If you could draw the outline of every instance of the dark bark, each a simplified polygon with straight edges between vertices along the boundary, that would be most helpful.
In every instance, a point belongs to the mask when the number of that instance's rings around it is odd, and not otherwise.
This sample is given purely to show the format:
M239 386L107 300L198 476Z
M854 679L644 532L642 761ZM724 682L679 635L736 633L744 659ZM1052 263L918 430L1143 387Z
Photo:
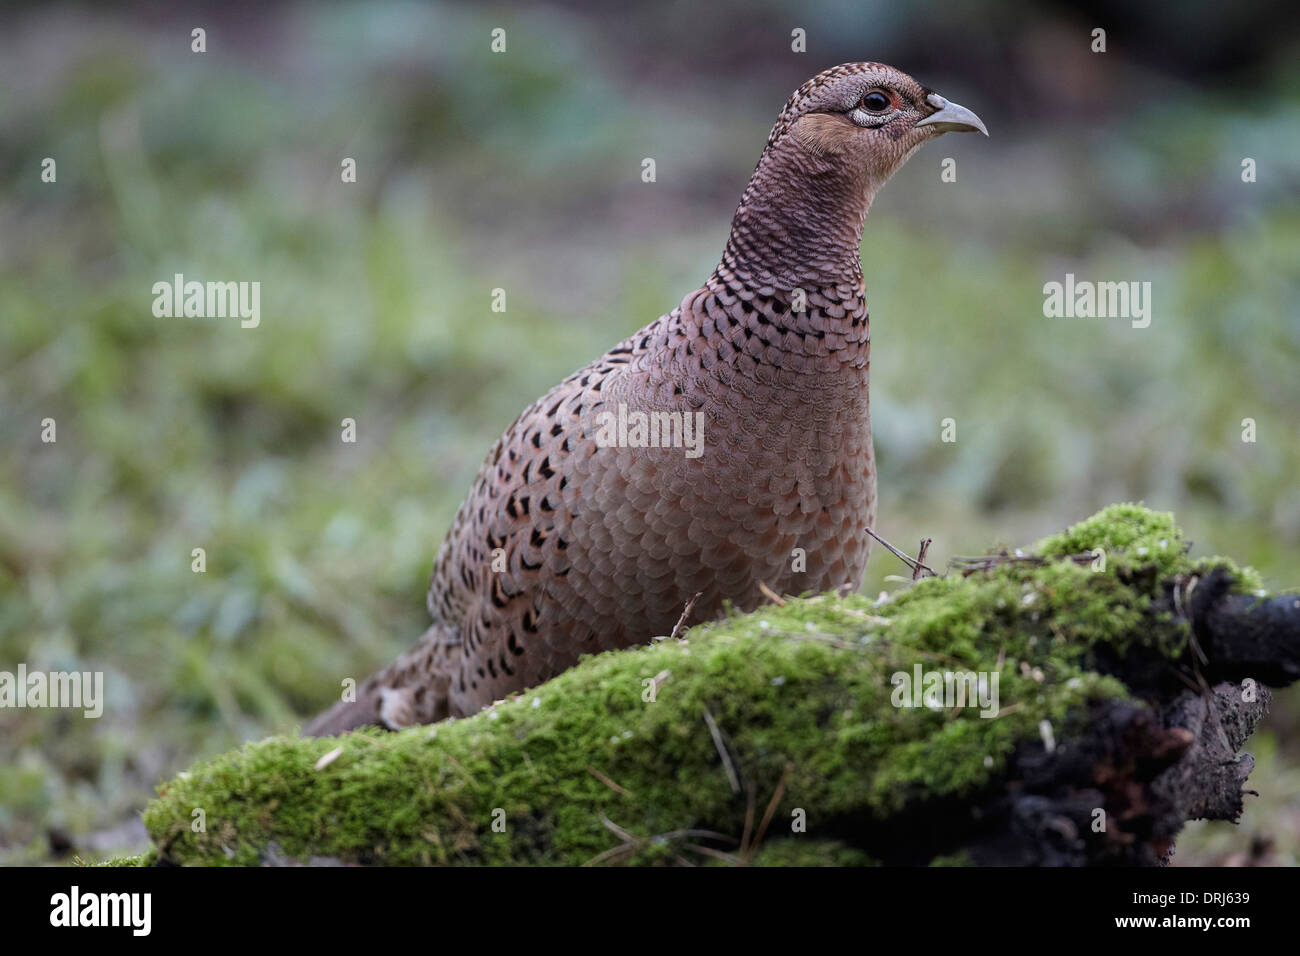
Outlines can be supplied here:
M1266 713L1271 696L1266 686L1283 687L1300 678L1300 594L1262 598L1234 593L1231 574L1219 569L1200 581L1172 583L1157 610L1177 613L1190 621L1194 642L1178 665L1142 658L1105 660L1103 668L1139 690L1151 707L1116 700L1095 709L1084 723L1050 752L1044 744L1025 747L1016 755L1010 785L974 812L967 840L958 842L974 862L989 865L1052 865L1161 864L1171 858L1175 836L1188 820L1237 820L1243 811L1244 784L1254 765L1253 757L1238 751Z

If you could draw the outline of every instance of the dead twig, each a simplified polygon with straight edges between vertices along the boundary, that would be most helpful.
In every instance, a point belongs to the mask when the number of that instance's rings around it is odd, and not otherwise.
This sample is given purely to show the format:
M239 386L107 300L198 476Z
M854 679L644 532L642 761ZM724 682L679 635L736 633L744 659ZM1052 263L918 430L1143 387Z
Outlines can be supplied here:
M754 786L751 781L747 786L747 802L745 819L739 851L742 858L747 856L749 841L753 828L755 812L755 795Z
M913 570L913 580L919 580L925 567L924 563L930 546L932 542L931 538L927 537L920 540L918 555L916 559L916 566Z
M689 843L684 843L683 847L692 851L715 858L734 865L740 865L741 861L736 855L713 849L699 844Z
M595 866L631 854L641 847L639 843L624 843L600 853L583 863L582 867Z
M871 537L879 542L893 554L905 563L912 572L915 578L919 571L924 571L933 576L937 576L936 572L931 568L927 566L919 559L913 559L895 547L869 527L864 529Z
M766 810L754 840L748 851L751 858L761 845L767 830L786 787L786 782L792 766L787 763L780 779Z
M950 559L949 566L967 576L978 571L987 571L1004 564L1017 563L1038 567L1057 560L1067 560L1081 566L1091 565L1098 557L1096 553L1089 552L1052 558L1018 552L1012 553L1005 550L977 556L955 556Z
M608 787L621 795L629 797L633 795L625 788L615 782L609 777L592 766L588 765L587 770L593 777Z
M635 842L638 838L626 830L615 823L603 814L601 814L600 818L603 825L621 839L624 843Z
M785 607L786 601L781 597L765 582L759 580L758 584L760 591L769 601L779 607Z
M741 788L737 774L728 753L719 728L709 709L705 708L702 712L716 748L721 757L733 793L739 793Z
M1196 623L1192 619L1192 597L1200 578L1196 575L1192 575L1185 581L1185 596L1180 599L1180 592L1184 587L1184 580L1181 576L1174 584L1172 593L1176 616L1187 621L1189 625L1189 643L1201 667L1208 667L1209 661L1196 636Z
M683 629L687 619L699 598L703 595L703 591L696 593L686 604L682 613L678 621L670 635L670 640L677 639Z
M600 853L585 862L582 866L593 866L622 859L654 843L663 843L690 838L702 838L735 844L735 838L715 831L696 829L683 829L648 837L637 837L618 825L602 814L600 818L603 825L623 841L618 845ZM694 843L683 843L681 848L722 859L733 864L741 863L737 857ZM677 854L678 862L686 862Z

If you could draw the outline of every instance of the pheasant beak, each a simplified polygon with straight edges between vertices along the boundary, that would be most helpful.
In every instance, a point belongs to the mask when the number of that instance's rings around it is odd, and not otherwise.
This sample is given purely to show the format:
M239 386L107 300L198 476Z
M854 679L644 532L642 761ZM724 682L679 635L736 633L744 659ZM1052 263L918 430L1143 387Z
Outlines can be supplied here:
M917 127L934 126L939 133L951 131L979 131L987 137L988 133L984 124L974 112L958 104L950 102L936 93L930 93L926 99L929 104L936 108L936 112L916 123Z

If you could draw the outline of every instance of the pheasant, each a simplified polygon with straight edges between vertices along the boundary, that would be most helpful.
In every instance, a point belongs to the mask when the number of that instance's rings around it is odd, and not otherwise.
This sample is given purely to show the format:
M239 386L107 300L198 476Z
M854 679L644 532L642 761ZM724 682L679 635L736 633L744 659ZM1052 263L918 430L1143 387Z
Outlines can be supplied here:
M705 283L665 314L559 384L525 410L494 445L437 554L426 602L433 624L410 650L308 725L305 734L324 737L364 724L398 728L467 714L559 674L583 655L643 643L672 631L687 607L693 620L717 618L727 605L750 611L772 590L797 593L860 585L869 549L863 529L875 522L876 480L868 402L870 336L860 249L863 224L877 190L923 143L947 131L987 131L978 116L883 63L851 63L828 69L799 87L782 109L736 211L721 262Z

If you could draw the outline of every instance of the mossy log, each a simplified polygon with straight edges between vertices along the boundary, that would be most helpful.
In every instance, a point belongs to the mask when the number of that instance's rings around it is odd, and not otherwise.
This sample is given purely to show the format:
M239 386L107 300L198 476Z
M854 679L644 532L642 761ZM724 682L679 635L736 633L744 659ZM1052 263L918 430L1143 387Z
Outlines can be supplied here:
M1257 575L1220 558L1192 560L1171 515L1119 504L1041 543L1028 554L994 553L875 601L861 596L815 595L693 628L681 638L591 657L556 679L468 718L392 733L372 729L333 739L272 738L208 760L163 785L143 816L155 846L142 862L186 864L1006 864L1073 865L1161 862L1188 818L1237 818L1251 759L1237 752L1268 706L1268 691L1255 681L1284 684L1300 676L1300 598L1259 596ZM998 694L993 706L942 696L960 687ZM918 675L935 696L915 695L906 682ZM970 685L944 675L978 674Z

